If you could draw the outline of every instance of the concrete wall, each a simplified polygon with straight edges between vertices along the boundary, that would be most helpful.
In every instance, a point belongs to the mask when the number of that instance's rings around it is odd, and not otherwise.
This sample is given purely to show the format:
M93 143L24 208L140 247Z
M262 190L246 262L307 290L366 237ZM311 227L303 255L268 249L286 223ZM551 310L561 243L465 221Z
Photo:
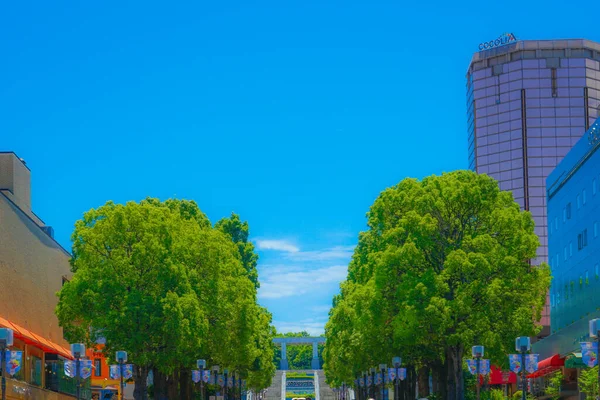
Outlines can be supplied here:
M0 193L0 275L2 279L2 290L0 290L0 312L1 316L67 348L68 344L63 338L62 328L59 327L57 318L54 313L57 302L56 294L62 286L63 276L70 277L69 254L51 238L4 194Z

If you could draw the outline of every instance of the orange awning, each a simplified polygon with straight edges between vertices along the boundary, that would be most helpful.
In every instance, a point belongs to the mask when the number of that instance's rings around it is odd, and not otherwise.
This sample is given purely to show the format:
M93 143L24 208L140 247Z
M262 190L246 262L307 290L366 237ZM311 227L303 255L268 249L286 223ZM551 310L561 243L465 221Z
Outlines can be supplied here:
M39 335L37 335L27 329L20 326L1 317L0 318L0 326L12 329L14 332L14 336L24 341L25 343L34 345L42 349L45 353L58 354L69 359L73 359L70 351L59 345Z

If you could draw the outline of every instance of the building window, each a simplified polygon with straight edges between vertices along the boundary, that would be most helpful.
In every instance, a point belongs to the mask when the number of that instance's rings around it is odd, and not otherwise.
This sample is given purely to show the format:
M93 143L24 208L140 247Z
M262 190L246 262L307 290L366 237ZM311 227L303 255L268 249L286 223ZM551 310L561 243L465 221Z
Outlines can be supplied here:
M581 207L581 197L578 193L576 197L577 209L580 209Z
M567 253L568 255L567 251L567 247L565 245L564 250L564 261L568 260L567 259Z
M582 194L582 202L584 206L586 203L586 191L587 190L583 189Z
M598 226L597 222L594 222L593 227L594 233L594 237L595 239L598 235Z
M558 230L558 219L559 218L555 217L555 229Z
M566 213L567 219L570 219L571 217L571 203L569 202L566 207Z
M583 246L582 234L580 234L582 233L578 234L577 238L578 242L578 250L580 250L584 247Z
M563 223L565 223L567 218L566 217L566 205L563 209Z
M572 242L569 242L569 256L572 257L573 251L572 251L573 249Z
M101 365L101 359L94 359L94 376L96 377L100 377L102 376Z
M597 185L596 178L594 178L592 182L592 189L593 195L596 195L597 190L597 186L595 185Z
M586 247L588 244L588 240L587 229L584 229L583 234L583 247Z

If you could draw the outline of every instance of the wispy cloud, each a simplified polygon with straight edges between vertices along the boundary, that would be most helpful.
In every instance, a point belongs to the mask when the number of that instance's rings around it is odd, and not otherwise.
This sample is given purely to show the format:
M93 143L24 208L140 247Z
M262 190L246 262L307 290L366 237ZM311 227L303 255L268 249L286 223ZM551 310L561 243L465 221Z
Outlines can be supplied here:
M324 328L326 319L307 319L305 320L289 322L278 321L274 321L274 325L279 333L298 332L304 331L308 332L311 336L319 336L324 334Z
M260 250L271 250L287 252L292 253L297 253L300 249L295 245L285 240L277 240L261 239L257 239L256 242L257 248Z
M348 268L344 265L338 265L308 270L302 270L296 267L284 268L274 268L262 273L261 286L259 292L259 297L265 299L276 299L280 298L304 295L308 293L322 290L324 286L329 286L333 284L339 284L346 276Z
M324 250L308 251L300 251L286 255L291 259L298 261L319 261L336 260L345 259L349 260L352 256L355 246L335 246Z

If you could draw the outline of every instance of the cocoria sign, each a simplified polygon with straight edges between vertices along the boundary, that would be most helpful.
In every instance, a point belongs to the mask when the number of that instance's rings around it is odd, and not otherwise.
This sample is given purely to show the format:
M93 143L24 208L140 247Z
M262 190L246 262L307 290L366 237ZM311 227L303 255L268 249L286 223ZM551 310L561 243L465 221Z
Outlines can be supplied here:
M479 50L485 50L501 46L518 41L513 33L504 33L498 38L494 40L488 42L484 42L479 45Z

